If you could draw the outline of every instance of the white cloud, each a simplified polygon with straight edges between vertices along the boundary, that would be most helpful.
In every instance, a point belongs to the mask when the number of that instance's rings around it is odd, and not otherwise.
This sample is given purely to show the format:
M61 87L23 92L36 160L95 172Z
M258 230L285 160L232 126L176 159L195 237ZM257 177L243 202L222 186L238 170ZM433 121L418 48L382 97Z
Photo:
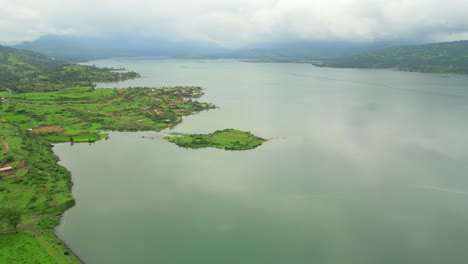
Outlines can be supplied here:
M183 39L208 40L228 45L241 45L256 42L285 39L336 40L348 40L361 42L383 40L411 40L418 42L465 38L468 33L468 19L465 13L468 8L468 1L464 0L322 0L196 0L153 1L149 0L82 0L78 1L52 0L0 0L0 40L9 41L33 39L45 34L105 34L122 32L149 35L160 35Z

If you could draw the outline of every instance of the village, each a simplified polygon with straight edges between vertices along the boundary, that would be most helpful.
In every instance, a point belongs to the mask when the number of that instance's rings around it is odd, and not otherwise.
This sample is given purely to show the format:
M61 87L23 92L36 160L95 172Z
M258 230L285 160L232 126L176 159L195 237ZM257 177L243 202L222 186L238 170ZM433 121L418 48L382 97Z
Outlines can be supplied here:
M5 101L2 106L5 111L1 118L6 121L13 121L23 130L35 134L42 134L52 142L93 142L108 137L103 131L135 131L152 130L157 131L174 126L182 121L183 117L217 107L212 104L199 102L193 99L203 96L202 88L191 86L179 87L147 88L108 89L98 89L87 87L74 87L55 92L48 93L49 98L45 101L41 94L13 94L5 95Z
M24 160L15 160L14 156L9 153L9 143L5 140L0 140L0 181L7 180L18 179L26 175L27 171L27 167Z

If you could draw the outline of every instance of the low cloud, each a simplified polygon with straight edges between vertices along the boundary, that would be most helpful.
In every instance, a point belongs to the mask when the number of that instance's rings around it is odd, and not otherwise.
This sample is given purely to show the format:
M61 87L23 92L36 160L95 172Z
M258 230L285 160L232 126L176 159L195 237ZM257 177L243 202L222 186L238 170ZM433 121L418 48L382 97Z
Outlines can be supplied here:
M46 34L91 35L130 33L148 36L154 35L183 40L187 39L209 41L228 46L240 46L259 42L293 40L336 40L360 42L389 41L424 42L463 39L468 38L468 20L465 13L468 8L468 1L464 0L337 0L200 0L196 1L188 0L159 1L141 0L99 0L62 1L56 0L0 0L0 41L30 40Z

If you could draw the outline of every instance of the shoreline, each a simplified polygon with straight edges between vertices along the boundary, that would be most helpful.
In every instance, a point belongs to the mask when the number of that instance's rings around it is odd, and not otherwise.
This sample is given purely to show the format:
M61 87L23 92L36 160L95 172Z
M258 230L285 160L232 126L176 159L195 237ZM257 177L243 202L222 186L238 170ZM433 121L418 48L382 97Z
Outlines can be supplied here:
M6 205L20 214L19 225L12 225L11 236L0 238L0 242L9 245L6 262L23 262L24 255L15 256L16 249L12 244L20 247L24 240L33 241L37 247L41 247L44 258L53 258L56 263L85 263L78 253L57 236L56 229L60 224L66 211L75 206L75 199L73 195L73 183L71 171L59 163L60 158L53 150L53 144L66 143L93 143L99 140L108 139L107 131L125 132L150 131L160 132L165 129L174 127L182 122L184 117L208 110L218 108L214 105L193 100L203 96L202 88L190 86L163 88L131 88L119 89L84 87L67 88L60 91L5 95L2 117L0 121L0 130L9 131L4 140L3 145L8 144L9 150L0 157L10 155L4 159L12 160L6 165L13 164L12 169L0 175L0 200L9 201ZM233 143L251 144L250 140L254 139L262 143L265 141L246 132L232 130L230 133L237 133L242 136ZM6 224L0 220L0 232L7 230ZM17 238L16 244L3 241ZM20 124L14 124L13 120L21 120ZM22 193L16 197L14 193Z
M18 250L28 241L35 245L34 251L41 249L42 257L57 263L85 263L76 252L56 235L56 228L61 222L64 213L75 205L75 200L72 195L72 173L58 162L60 158L53 152L53 144L69 142L72 144L82 142L92 143L107 136L100 131L118 131L122 132L143 131L159 131L180 124L185 116L215 108L212 104L195 102L191 98L200 98L203 94L201 87L189 87L165 88L163 89L150 88L114 89L95 89L91 87L69 88L54 92L43 92L23 94L5 94L4 110L0 122L0 131L5 131L4 139L9 145L9 151L1 156L16 164L23 164L27 173L20 175L22 167L18 167L6 174L0 175L0 201L9 201L0 207L11 208L20 214L20 222L10 228L0 220L0 231L8 232L9 236L0 236L0 242L8 246L5 250L5 257L0 256L0 263L4 257L7 263L18 263L32 261L30 254L18 254ZM40 128L36 134L29 127L54 128L50 130ZM20 117L24 120L19 125L12 122ZM34 113L30 115L22 115L24 111ZM142 107L142 105L149 105L148 109ZM77 98L81 101L75 106ZM64 111L69 113L65 118ZM19 192L23 196L15 196ZM47 124L42 120L49 120ZM61 102L54 98L60 98Z

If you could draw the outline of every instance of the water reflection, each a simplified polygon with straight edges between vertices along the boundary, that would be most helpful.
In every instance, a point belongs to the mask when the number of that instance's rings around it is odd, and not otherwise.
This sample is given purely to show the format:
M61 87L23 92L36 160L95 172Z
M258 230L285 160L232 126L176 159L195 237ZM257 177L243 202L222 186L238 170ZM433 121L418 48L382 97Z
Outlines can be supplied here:
M92 63L100 66L122 66L145 74L145 78L126 82L117 86L141 85L146 86L202 85L208 93L201 99L217 104L221 108L189 117L175 131L193 133L202 133L230 127L250 131L261 136L274 139L254 151L234 152L211 149L193 150L182 149L160 139L161 135L154 132L126 133L111 133L110 139L91 145L57 145L54 149L73 174L77 206L65 214L64 221L56 232L88 263L403 263L461 263L466 257L468 207L465 196L468 192L466 119L467 77L430 75L387 71L318 69L306 64L274 64L222 62L102 60Z

